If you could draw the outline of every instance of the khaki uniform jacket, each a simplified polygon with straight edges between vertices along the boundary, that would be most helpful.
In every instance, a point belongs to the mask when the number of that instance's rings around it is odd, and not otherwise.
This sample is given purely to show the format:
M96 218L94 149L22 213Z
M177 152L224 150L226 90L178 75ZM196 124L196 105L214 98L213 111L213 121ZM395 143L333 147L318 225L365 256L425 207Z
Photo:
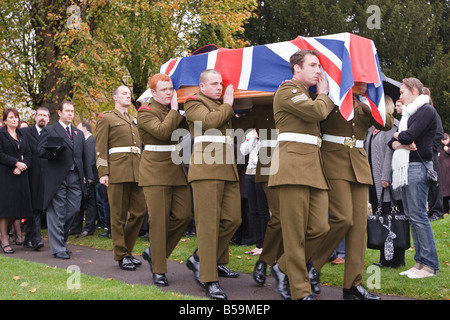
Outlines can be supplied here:
M184 117L178 112L162 105L152 98L148 106L140 106L137 118L138 122L139 134L142 141L143 145L169 145L176 144L178 141L172 141L172 134L179 126L183 122L185 122ZM176 164L172 159L172 152L145 151L143 147L143 152L141 157L139 183L140 186L187 186L187 173L184 164Z
M130 116L130 121L116 109L99 114L96 130L96 147L97 165L99 176L109 175L109 183L139 182L139 171L140 153L127 153L123 152L119 153L108 154L109 149L117 147L136 147L141 149L141 141L139 135L136 118Z
M187 97L184 107L186 118L192 137L204 135L229 136L229 141L233 141L232 126L232 119L234 116L234 111L231 105L206 97L200 91L193 96ZM189 182L200 180L210 180L239 181L239 177L235 159L234 146L232 143L204 142L202 143L194 143L193 150L190 161L188 176Z
M352 182L356 182L369 185L373 184L371 170L366 151L362 148L349 147L344 145L327 141L323 141L321 150L322 150L323 159L326 175L329 180L334 179L346 180ZM369 129L373 124L378 130L387 131L391 129L393 124L393 118L392 114L386 114L386 122L384 127L375 120L370 112L364 112L362 107L355 102L354 105L354 116L352 120L348 121L343 117L337 107L332 111L325 121L321 123L322 134L327 134L345 137L352 137L358 140L364 140L367 135Z
M333 109L335 105L326 94L319 94L314 100L310 96L315 94L309 92L301 83L294 79L281 84L274 96L274 115L275 125L280 134L285 132L307 134L320 137L320 121L325 120L328 115ZM277 145L272 156L269 181L269 186L290 185L303 185L321 189L329 189L328 182L324 173L320 148L318 145L287 141L280 141Z

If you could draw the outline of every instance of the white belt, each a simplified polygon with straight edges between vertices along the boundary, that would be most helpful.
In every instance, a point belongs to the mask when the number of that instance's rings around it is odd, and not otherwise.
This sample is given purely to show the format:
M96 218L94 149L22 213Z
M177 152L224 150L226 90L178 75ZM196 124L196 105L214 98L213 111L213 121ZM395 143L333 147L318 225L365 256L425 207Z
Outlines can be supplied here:
M322 136L322 140L334 143L341 144L347 146L351 148L355 147L358 148L363 148L364 146L364 141L362 140L357 140L356 138L352 137L346 137L331 135L327 134L323 134Z
M262 140L260 143L260 147L269 147L273 148L276 147L277 141L278 140Z
M309 144L316 145L320 147L321 143L321 138L317 136L307 134L293 133L280 133L278 136L278 141L288 141L304 143Z
M179 146L178 144L176 145L145 145L144 150L148 151L159 152L168 152L179 151Z
M108 154L119 153L131 153L140 154L141 152L141 151L139 147L131 146L128 147L115 147L108 150Z
M219 143L224 143L233 144L233 137L229 136L216 136L208 135L204 135L202 136L198 136L194 138L194 143L210 142L211 144L212 142Z

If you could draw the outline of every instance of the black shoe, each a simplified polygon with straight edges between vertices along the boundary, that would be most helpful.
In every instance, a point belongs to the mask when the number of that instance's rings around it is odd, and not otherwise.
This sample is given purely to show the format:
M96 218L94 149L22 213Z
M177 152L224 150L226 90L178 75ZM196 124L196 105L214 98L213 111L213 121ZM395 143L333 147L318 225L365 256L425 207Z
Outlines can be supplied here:
M142 264L140 260L139 260L133 256L129 255L131 256L128 256L128 257L135 266L138 267L142 265L140 264Z
M315 294L319 294L321 292L321 288L319 274L312 264L310 260L307 264L307 268L310 281L311 289Z
M254 267L253 274L253 278L257 284L264 285L266 280L266 276L267 264L261 260L258 260L255 265Z
M149 247L147 247L142 253L142 258L147 261L148 261L151 273L152 271L152 263L151 252Z
M272 275L275 279L277 283L277 290L281 297L285 300L290 300L291 296L289 287L288 278L286 274L285 274L279 269L278 264L273 265L275 266L270 267L270 271Z
M122 270L129 271L135 271L136 269L136 267L130 259L128 255L127 257L122 258L119 262L119 266Z
M200 267L199 258L195 251L194 254L191 255L186 262L186 265L189 270L193 271L195 280L200 286L205 287L205 284L200 281Z
M359 284L359 285L355 287L351 287L350 289L343 289L343 298L347 300L381 300L381 297L367 291L362 284Z
M313 295L309 295L307 296L306 296L299 300L316 300L315 296Z
M99 234L98 236L101 237L106 237L111 239L112 237L110 232L108 230L107 232Z
M44 243L41 241L37 243L33 246L32 250L33 249L35 251L39 251L43 246L44 248Z
M227 296L221 287L219 283L220 282L210 282L206 283L206 294L209 298L217 300L227 300Z
M224 264L218 264L218 275L222 277L232 278L236 278L240 276L239 275L237 272L231 270Z
M160 286L168 286L168 281L165 274L158 274L154 273L153 276L153 281L155 285Z
M83 232L77 235L76 234L76 238L83 238L87 236L92 235L92 233L90 233L87 231L83 231Z
M56 253L54 255L55 258L64 259L70 259L70 256L67 251L62 252Z

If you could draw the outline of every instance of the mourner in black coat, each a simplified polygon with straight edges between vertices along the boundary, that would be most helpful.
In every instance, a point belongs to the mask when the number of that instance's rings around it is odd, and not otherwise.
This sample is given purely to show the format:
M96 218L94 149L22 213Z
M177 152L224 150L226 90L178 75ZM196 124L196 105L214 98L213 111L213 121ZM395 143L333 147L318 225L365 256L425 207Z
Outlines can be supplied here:
M45 181L44 196L44 207L47 211L47 222L51 251L56 257L66 259L71 258L65 245L74 216L79 212L81 202L85 188L84 182L88 179L92 179L92 169L87 164L86 154L84 151L85 141L83 133L77 129L71 124L74 114L74 106L69 102L63 102L58 111L60 119L57 123L47 126L42 130L38 150L41 157L48 159Z

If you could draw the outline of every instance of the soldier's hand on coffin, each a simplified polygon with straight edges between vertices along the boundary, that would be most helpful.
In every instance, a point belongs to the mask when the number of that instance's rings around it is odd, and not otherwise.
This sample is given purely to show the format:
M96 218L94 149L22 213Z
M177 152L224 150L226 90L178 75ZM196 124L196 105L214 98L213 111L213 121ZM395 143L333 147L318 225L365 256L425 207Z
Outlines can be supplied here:
M316 86L318 95L319 94L328 94L329 90L329 84L327 79L321 72L319 76L318 75L318 80Z
M232 84L230 84L226 89L224 94L223 97L223 103L226 103L230 105L231 106L233 106L234 98L234 89Z
M177 111L178 111L179 107L178 103L177 94L176 90L173 90L173 94L171 102L171 109Z

